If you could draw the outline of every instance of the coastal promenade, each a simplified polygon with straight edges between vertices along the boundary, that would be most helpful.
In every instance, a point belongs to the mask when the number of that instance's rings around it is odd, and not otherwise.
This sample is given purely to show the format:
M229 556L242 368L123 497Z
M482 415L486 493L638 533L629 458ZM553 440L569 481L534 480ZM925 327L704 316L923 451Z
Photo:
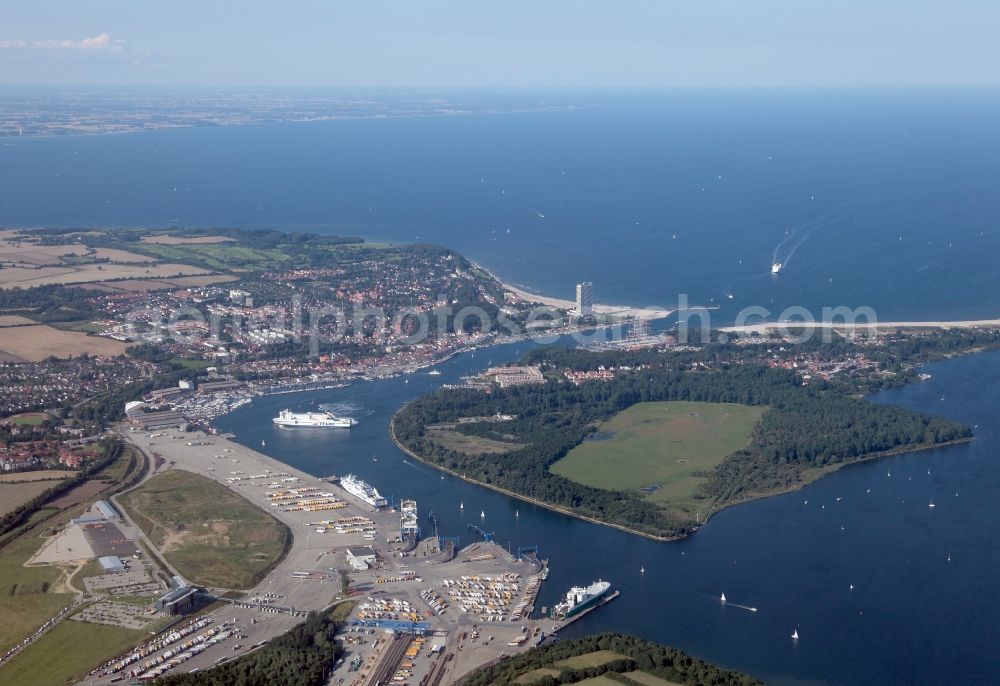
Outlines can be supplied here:
M594 313L616 317L629 318L644 320L655 320L669 317L674 311L655 307L642 308L625 305L611 305L594 303L593 308ZM537 303L551 307L567 310L573 310L577 307L574 301L540 295L526 291L510 284L501 282L505 289L515 294L524 301Z

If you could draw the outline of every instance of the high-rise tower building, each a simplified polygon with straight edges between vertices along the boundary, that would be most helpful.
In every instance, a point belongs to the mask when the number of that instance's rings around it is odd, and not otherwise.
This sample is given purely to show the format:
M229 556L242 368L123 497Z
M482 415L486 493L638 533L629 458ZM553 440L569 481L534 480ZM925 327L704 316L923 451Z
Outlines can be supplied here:
M576 285L576 307L578 315L589 315L593 313L593 290L592 283L588 281Z

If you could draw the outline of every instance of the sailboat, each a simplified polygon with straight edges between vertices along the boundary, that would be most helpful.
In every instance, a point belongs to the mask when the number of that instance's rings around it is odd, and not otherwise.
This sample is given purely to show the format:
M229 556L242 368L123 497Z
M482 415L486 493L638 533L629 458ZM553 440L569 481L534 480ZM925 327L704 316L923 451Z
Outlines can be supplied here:
M722 593L721 596L720 600L722 603L726 603L727 602L726 597L724 593Z
M266 441L262 439L261 444L262 447L265 447L266 445Z
M377 456L373 454L372 459L373 463L377 463L378 461L378 460Z
M516 510L515 513L515 517L519 517L519 510Z
M485 518L485 514L484 511L481 511L480 516L481 518Z
M464 502L462 503L460 503L460 510L464 510Z
M641 566L640 570L640 574L644 574L645 572L644 566Z
M794 640L798 640L799 636L796 627L790 637Z

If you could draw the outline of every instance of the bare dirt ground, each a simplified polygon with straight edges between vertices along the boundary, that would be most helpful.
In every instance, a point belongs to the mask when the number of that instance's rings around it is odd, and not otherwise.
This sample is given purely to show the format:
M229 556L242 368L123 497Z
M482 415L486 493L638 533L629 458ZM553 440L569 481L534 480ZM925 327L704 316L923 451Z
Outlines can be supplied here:
M67 563L93 559L95 554L80 525L70 525L58 534L46 540L39 551L29 559L26 565Z
M47 507L55 507L61 509L65 509L78 504L98 494L107 485L95 480L89 480L72 489L67 493L52 501L47 503Z
M84 353L111 356L123 354L127 347L125 343L107 338L92 336L79 332L62 331L46 325L23 326L0 328L0 355L6 353L27 361L40 361L50 356L63 357Z

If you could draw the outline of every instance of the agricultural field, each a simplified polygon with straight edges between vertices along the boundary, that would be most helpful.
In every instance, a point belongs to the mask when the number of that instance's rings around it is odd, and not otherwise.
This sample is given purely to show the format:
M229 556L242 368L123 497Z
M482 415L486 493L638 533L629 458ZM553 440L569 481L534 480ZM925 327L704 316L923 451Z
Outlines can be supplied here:
M697 492L707 479L705 475L731 454L747 445L765 408L731 404L688 402L655 402L636 404L600 425L595 436L576 447L551 467L550 471L582 484L608 489L639 490L654 503L691 515L698 511Z
M136 489L120 496L119 501L171 564L193 583L218 588L250 588L280 559L289 531L267 513L223 486L202 476L180 470L170 470L152 478Z
M56 484L58 480L49 480L47 481L35 481L16 483L8 483L0 482L0 517L14 510Z
M202 275L209 270L184 264L145 264L141 265L92 263L75 266L48 266L37 268L14 267L0 270L0 288L29 287L54 284L76 284L123 279Z
M112 262L119 263L130 263L145 264L154 260L148 256L139 254L120 249L99 247L93 249L93 257L97 259L106 259Z
M0 682L8 686L33 686L37 684L61 685L74 683L105 661L124 651L147 636L147 632L105 625L69 620L64 620L19 655L0 668Z
M260 269L272 268L287 262L290 258L279 249L261 249L245 246L222 243L208 244L172 244L168 245L144 243L133 244L135 248L151 253L162 259L204 265L213 269L223 270L235 267L250 267Z
M19 315L0 315L0 328L14 326L31 325L37 323L32 320Z
M61 264L61 257L81 257L90 253L90 249L83 245L77 244L39 246L32 240L19 241L14 240L0 246L0 263L7 265L23 265L29 267Z
M50 356L60 357L77 356L83 353L94 355L114 356L125 353L127 345L120 341L73 331L63 331L48 325L39 324L31 326L0 327L0 355L6 354L21 360L40 361Z
M4 474L0 474L0 484L7 483L14 483L40 481L56 481L73 476L78 472L67 469L60 469L58 470L35 470L15 472Z

